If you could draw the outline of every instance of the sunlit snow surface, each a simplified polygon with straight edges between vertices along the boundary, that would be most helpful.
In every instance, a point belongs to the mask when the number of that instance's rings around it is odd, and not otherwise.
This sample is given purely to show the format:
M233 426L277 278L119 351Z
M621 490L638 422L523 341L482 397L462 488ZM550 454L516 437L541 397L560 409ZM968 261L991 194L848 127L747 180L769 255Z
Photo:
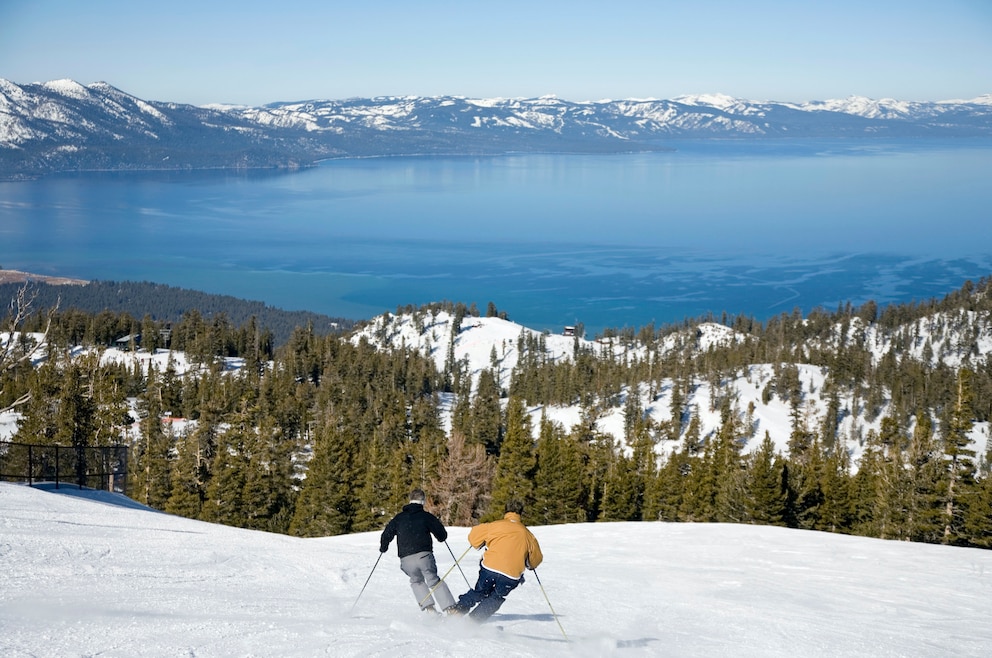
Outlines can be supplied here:
M419 612L392 549L373 570L378 554L376 533L313 539L302 539L218 526L148 511L121 496L62 489L61 494L5 483L0 486L0 654L5 657L44 656L550 656L986 656L992 654L992 630L987 616L992 587L992 551L904 543L775 528L713 524L618 523L533 527L547 557L539 572L547 599L532 574L488 624L477 626L465 619L429 618ZM435 546L439 565L457 595L467 587L452 559L467 550L466 529L452 528L448 546ZM470 549L462 563L467 578L474 578L478 554Z

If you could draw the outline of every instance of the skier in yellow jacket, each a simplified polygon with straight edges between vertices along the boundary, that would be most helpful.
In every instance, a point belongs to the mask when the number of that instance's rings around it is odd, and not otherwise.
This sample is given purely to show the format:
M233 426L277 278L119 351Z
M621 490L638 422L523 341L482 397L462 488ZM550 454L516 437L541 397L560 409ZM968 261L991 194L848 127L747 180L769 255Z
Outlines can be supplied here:
M463 615L470 612L471 619L481 622L488 618L500 608L509 592L524 582L524 569L536 569L544 559L538 541L522 522L523 505L519 501L511 500L506 503L504 516L501 520L476 526L469 533L469 543L476 549L486 548L480 564L479 576L475 587L461 596L457 604L449 609L450 613Z

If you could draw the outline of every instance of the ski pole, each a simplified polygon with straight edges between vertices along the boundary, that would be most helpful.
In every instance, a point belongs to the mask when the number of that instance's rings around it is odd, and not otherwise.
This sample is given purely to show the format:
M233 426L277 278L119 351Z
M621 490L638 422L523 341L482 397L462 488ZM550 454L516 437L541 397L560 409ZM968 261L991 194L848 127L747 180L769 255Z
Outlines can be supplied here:
M564 630L558 617L552 605L537 573L536 569L532 569L533 572L543 594L551 610L553 616L567 642L568 641L568 637Z
M358 601L365 590L381 558L384 553L380 552L378 557L368 577L353 605L349 613L350 614L352 613L357 605Z
M467 554L469 550L473 547L470 545L460 557L456 559L455 564L451 566L439 580L429 591L427 595L418 603L421 608L425 602L430 599L434 592L451 572Z
M471 590L472 586L465 575L460 565L456 559L455 564L458 565L459 570L462 574L467 586L468 586ZM455 556L450 546L445 539L445 544L448 548L449 552L454 560Z

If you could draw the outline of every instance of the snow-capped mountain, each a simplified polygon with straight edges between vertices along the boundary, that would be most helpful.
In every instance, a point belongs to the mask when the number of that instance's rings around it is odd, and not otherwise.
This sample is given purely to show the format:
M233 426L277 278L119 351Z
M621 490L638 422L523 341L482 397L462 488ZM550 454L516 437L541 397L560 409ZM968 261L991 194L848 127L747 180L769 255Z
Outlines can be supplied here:
M105 83L84 86L71 80L65 80L20 86L0 78L0 178L22 178L63 171L281 167L301 166L332 154L319 140L307 139L306 134L249 122L229 112L172 103L148 102L125 93Z
M498 154L510 152L623 152L667 149L671 139L708 138L855 138L992 137L992 94L965 101L914 102L856 97L803 103L743 100L720 94L678 97L670 100L638 99L573 102L551 96L531 99L477 99L449 96L322 100L276 103L258 107L215 105L203 107L139 99L103 82L86 85L70 80L20 85L0 78L0 176L17 178L61 171L92 170L299 167L330 157L427 154Z

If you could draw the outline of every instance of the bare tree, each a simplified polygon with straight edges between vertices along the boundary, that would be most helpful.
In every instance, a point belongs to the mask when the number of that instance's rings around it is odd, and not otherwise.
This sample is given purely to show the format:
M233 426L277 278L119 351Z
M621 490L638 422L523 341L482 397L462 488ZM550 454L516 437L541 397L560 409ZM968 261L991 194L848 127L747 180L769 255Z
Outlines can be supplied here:
M6 331L0 334L0 375L24 363L32 361L45 346L59 302L57 301L54 307L48 311L44 330L40 339L29 339L20 331L26 319L34 312L33 306L38 292L30 287L29 282L25 282L11 300L8 307ZM0 408L0 412L8 411L26 403L31 399L31 393L23 394L6 407ZM0 394L4 393L0 388Z
M454 431L449 439L447 458L439 465L438 476L430 484L436 510L439 517L446 525L469 527L485 513L490 497L494 466L492 458L487 455L483 445L465 446L465 436L460 432Z

